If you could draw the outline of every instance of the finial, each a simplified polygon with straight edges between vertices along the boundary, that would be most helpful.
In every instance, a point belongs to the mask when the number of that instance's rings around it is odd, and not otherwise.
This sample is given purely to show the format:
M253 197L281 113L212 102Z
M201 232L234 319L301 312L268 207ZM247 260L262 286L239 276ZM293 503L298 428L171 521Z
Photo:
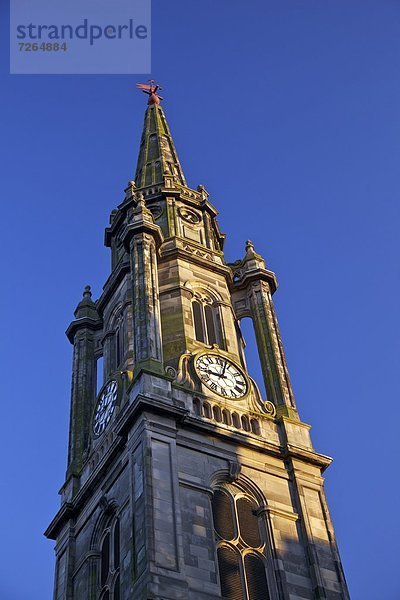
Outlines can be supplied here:
M126 197L128 198L130 198L135 195L134 194L136 188L136 184L135 181L131 180L130 180L127 185L126 190L125 188Z
M203 184L199 184L197 187L197 191L201 194L203 200L207 200L207 199L209 195L204 185Z
M148 211L147 207L146 206L144 196L142 192L138 192L136 195L136 205L134 209L133 214L147 213Z
M161 100L164 98L157 94L157 91L162 89L153 79L149 79L149 84L136 84L136 87L140 89L149 96L148 105L159 105Z
M92 296L91 287L92 286L88 285L84 287L83 298L89 298L89 300Z
M254 252L254 244L250 241L252 240L247 240L246 243L245 249L247 253L249 250L253 250Z
M145 201L143 192L139 192L136 197L137 198L137 202L143 209L145 206Z

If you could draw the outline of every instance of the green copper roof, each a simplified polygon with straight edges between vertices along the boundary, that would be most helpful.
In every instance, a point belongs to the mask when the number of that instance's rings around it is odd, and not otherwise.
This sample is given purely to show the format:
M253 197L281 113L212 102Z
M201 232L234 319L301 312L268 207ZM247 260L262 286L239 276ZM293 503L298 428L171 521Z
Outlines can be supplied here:
M146 110L139 154L135 178L137 188L140 188L164 183L164 176L173 177L176 183L186 186L186 182L166 119L164 112L161 106L156 104L151 104Z

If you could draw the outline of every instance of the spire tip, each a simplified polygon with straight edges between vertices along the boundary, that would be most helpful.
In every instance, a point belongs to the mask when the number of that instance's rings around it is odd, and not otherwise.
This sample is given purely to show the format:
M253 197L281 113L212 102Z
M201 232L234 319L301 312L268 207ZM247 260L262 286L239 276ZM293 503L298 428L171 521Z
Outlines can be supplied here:
M157 91L162 89L159 84L156 84L154 80L150 79L148 84L136 84L136 87L142 90L142 92L149 96L148 103L149 106L154 105L159 105L161 100L164 98L157 94Z

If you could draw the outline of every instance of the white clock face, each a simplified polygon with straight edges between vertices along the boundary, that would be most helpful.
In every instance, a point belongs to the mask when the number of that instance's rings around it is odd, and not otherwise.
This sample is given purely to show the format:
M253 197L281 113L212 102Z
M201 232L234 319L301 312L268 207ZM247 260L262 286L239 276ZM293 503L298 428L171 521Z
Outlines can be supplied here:
M245 377L235 364L223 357L213 354L203 354L196 359L195 366L197 372L201 380L209 389L222 396L232 399L239 399L246 395L247 391L247 382Z
M100 436L108 425L115 409L117 396L117 382L114 380L108 383L104 389L98 401L95 412L93 424L93 431L96 436Z

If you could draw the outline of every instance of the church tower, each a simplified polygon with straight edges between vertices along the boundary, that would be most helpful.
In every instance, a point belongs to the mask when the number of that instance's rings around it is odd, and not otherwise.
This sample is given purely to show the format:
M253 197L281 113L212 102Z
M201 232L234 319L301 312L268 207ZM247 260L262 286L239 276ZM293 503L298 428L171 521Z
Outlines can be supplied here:
M73 363L68 462L65 482L61 489L61 507L45 534L56 542L56 566L54 600L345 600L349 598L325 497L322 474L332 460L316 451L309 437L310 426L302 422L297 411L272 298L277 288L276 278L249 240L242 258L231 264L224 260L224 239L206 189L201 185L192 190L187 184L155 84L140 86L149 95L134 182L130 181L121 204L112 211L104 242L111 251L111 272L97 301L87 286L66 334L73 347ZM265 398L247 371L240 321L246 316L252 318L266 390ZM101 368L103 383L98 391L96 385Z

